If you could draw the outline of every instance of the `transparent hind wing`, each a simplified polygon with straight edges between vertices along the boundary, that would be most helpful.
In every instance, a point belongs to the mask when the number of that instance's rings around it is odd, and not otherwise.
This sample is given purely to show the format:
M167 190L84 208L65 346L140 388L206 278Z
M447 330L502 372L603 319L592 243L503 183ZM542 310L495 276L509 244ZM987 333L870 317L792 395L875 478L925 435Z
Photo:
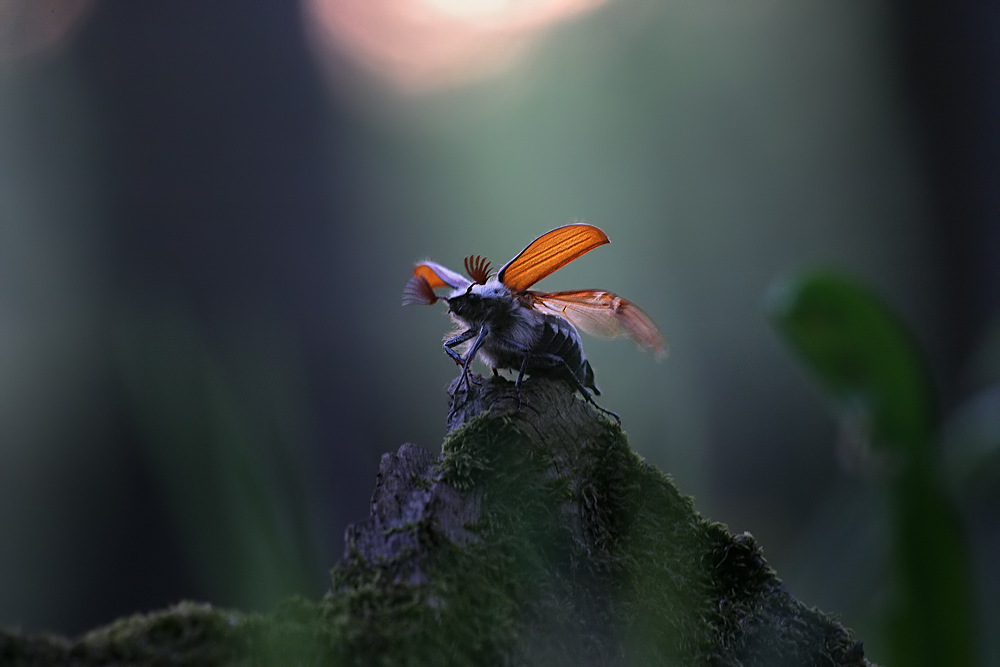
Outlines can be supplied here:
M591 335L607 338L627 336L653 355L659 361L667 356L667 344L662 334L650 317L632 302L611 292L596 290L580 290L551 293L529 292L525 294L534 309L565 318L579 329Z

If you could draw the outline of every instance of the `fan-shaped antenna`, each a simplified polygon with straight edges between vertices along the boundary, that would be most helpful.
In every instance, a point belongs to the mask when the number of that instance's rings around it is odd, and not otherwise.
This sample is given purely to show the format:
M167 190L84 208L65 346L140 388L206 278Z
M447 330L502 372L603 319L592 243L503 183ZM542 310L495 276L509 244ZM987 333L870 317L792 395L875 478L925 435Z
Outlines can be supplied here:
M474 282L480 284L485 284L489 277L489 271L491 263L488 259L478 256L469 256L465 258L464 263L467 273Z

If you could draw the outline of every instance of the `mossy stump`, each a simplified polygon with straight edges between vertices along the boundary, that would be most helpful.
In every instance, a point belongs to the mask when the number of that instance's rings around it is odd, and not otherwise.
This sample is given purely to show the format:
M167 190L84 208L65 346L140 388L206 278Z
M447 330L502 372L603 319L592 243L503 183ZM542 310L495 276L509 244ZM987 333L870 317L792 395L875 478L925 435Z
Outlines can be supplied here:
M440 458L408 443L382 459L368 520L347 529L344 560L332 570L332 589L322 601L291 600L269 615L250 615L186 603L159 613L126 619L72 641L0 630L0 665L475 665L866 666L862 646L838 622L790 597L749 534L733 536L722 525L704 520L667 477L631 451L623 431L556 379L530 378L523 383L520 411L512 383L498 376L451 395L453 408Z

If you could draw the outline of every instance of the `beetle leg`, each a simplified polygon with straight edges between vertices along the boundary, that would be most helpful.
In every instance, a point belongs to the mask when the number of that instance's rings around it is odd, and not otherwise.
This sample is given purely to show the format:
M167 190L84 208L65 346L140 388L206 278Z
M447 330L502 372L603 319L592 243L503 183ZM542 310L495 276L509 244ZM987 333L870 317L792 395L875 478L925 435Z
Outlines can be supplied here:
M575 385L577 389L584 397L591 404L600 411L614 418L618 425L621 426L621 420L618 414L609 410L605 409L596 403L591 392L587 389L572 371L564 359L555 355L546 354L547 357L554 357L554 360L558 360L566 370L566 374L572 381Z
M476 335L476 331L471 328L463 332L444 342L444 351L455 361L457 365L462 366L464 362L463 357L452 348L471 339Z
M525 373L529 356L529 353L525 352L519 372L518 376L515 382L515 387L517 398L517 407L515 411L515 414L519 413L522 404L521 389L520 391L521 382Z
M566 375L585 399L601 412L614 418L620 427L621 421L619 415L602 407L594 400L593 395L573 372L569 366L563 358L550 353L533 353L526 347L514 341L504 339L500 341L524 352L524 357L518 377L515 383L518 400L518 405L515 415L520 409L521 405L520 384L524 375L529 357L538 360L546 360L553 368L561 365Z
M464 360L462 372L462 376L466 384L466 388L469 389L469 367L489 333L489 329L484 324L481 328L478 336L469 350Z
M489 329L484 325L480 330L478 336L462 361L462 373L458 384L455 389L455 395L459 391L463 382L465 383L466 391L466 397L471 389L469 382L469 367L489 333ZM449 419L453 415L459 406L456 403L449 415ZM472 330L462 333L458 338L470 332ZM466 340L472 337L471 334Z

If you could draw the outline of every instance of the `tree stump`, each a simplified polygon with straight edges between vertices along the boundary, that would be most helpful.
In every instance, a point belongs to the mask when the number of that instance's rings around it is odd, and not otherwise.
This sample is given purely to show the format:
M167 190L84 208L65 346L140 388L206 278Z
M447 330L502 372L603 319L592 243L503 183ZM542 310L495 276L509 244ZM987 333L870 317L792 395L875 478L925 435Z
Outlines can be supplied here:
M704 520L668 477L633 453L622 430L558 379L538 376L524 381L520 411L513 383L503 378L477 379L465 392L450 388L452 408L440 457L408 443L382 458L368 519L347 529L344 560L332 570L332 589L322 601L290 600L272 614L248 615L187 603L157 614L129 618L73 640L0 631L0 665L162 664L261 665L576 665L867 666L861 643L832 618L793 599L764 559L750 534L732 535L720 524Z

